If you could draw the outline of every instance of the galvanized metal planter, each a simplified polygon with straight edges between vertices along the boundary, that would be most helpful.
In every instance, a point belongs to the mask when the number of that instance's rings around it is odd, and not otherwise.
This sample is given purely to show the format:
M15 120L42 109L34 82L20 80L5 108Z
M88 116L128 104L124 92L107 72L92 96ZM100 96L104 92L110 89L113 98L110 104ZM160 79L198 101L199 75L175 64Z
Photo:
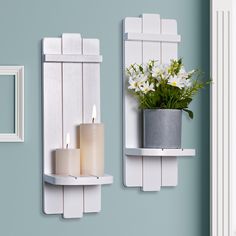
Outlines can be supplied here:
M182 110L174 109L143 109L143 144L144 148L181 148L181 141L182 119Z

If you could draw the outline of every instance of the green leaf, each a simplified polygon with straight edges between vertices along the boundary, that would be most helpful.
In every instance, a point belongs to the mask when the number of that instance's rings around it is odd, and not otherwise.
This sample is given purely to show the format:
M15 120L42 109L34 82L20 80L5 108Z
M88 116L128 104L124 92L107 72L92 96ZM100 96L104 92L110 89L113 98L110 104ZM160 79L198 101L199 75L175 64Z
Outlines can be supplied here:
M192 111L187 109L182 109L186 112L187 112L190 118L193 119L193 112Z

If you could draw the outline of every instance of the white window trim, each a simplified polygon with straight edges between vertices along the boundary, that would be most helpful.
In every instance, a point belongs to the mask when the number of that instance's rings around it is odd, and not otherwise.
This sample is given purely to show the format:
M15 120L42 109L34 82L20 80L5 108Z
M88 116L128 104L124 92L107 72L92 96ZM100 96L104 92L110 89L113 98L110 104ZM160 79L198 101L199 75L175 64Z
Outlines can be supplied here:
M14 121L15 125L15 129L14 133L0 133L0 142L23 142L24 140L24 67L22 66L0 66L0 75L13 75L15 78L15 106L14 104L15 114Z
M233 126L232 107L233 92L232 60L232 0L211 0L211 77L213 81L211 88L211 236L233 236L234 228L232 224L232 179L233 145L236 145L232 143L233 134L232 130Z

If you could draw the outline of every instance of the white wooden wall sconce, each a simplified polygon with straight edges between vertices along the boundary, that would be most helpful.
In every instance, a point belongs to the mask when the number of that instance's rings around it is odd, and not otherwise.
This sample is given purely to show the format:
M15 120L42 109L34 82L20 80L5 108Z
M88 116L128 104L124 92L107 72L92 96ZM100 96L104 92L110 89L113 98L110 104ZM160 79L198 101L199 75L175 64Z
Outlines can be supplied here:
M178 182L178 171L177 156L195 156L195 149L152 149L142 148L142 131L141 112L138 108L138 104L134 98L128 94L127 90L126 77L124 73L123 80L123 143L124 183L126 187L141 187L143 191L160 191L160 187L171 186L176 186ZM133 63L145 63L150 60L157 60L164 64L170 62L170 59L177 59L178 44L181 40L181 36L177 34L177 24L176 20L170 19L160 19L160 15L156 14L143 14L142 17L129 17L125 18L123 26L123 44L124 72L126 67Z
M100 64L103 58L100 54L99 43L99 39L82 39L80 34L63 34L61 38L43 38L43 96L44 112L43 116L44 122L44 146L43 157L44 161L43 168L43 174L44 212L47 214L63 214L63 218L81 218L83 213L98 212L101 210L101 185L106 184L111 184L114 178L110 175L98 176L91 176L55 175L55 150L59 148L65 148L65 137L68 132L71 136L70 141L70 148L79 148L79 139L78 130L81 123L91 123L91 114L94 103L97 108L97 122L100 122Z

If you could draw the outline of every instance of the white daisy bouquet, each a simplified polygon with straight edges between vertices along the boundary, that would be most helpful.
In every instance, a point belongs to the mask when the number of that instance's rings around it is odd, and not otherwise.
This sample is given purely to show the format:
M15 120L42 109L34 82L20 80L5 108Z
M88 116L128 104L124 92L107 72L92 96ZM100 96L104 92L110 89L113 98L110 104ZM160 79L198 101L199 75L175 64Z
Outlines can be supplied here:
M204 87L206 83L205 83L193 78L197 71L195 70L188 71L190 72L185 71L181 58L177 60L171 60L169 64L161 64L157 61L151 60L146 64L132 64L126 69L126 73L128 78L128 88L137 98L139 102L141 109L180 109L186 111L189 115L190 118L193 118L193 112L188 109L188 107L192 100L194 95L196 95L198 91Z

